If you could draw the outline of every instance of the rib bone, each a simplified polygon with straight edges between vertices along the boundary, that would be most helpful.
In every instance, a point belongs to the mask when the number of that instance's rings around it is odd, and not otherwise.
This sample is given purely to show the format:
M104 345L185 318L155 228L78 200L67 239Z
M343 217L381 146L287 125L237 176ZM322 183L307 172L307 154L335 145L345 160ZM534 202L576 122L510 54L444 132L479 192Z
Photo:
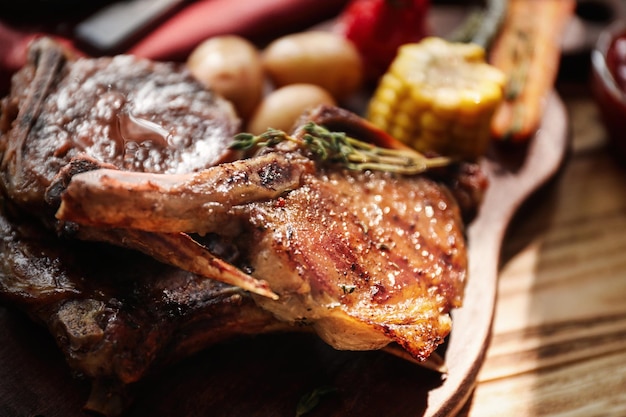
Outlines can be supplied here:
M315 164L296 151L276 150L239 162L237 173L259 172L260 167L281 166L281 180L268 192L261 176L254 176L253 185L224 179L232 173L233 164L222 164L189 178L205 178L204 189L189 179L179 184L176 177L156 175L150 177L129 173L118 176L116 171L97 171L77 175L69 182L58 218L107 229L124 227L144 233L175 230L185 224L186 232L214 232L231 241L242 255L234 262L249 269L255 278L265 280L280 298L253 297L259 306L283 321L310 325L322 339L339 350L379 350L394 341L419 361L425 360L450 330L449 309L460 305L467 264L460 213L447 189L422 176L404 177L386 173L355 172L332 165ZM186 269L194 266L173 248L169 262ZM206 213L206 203L223 206L217 212ZM295 173L298 181L282 181ZM157 207L151 212L144 207Z
M166 233L191 232L201 234L224 228L230 222L224 221L228 211L235 205L273 199L300 186L302 174L313 171L314 165L311 160L273 152L262 156L212 167L198 173L175 175L138 173L107 169L100 169L75 175L69 183L64 193L57 214L58 220L70 220L83 225L97 226L111 226Z
M273 292L265 280L255 278L211 253L208 249L200 244L185 233L154 233L131 229L97 228L88 226L80 228L76 235L80 240L106 242L142 252L161 262L169 264L204 277L232 285L270 299L277 300L279 296Z

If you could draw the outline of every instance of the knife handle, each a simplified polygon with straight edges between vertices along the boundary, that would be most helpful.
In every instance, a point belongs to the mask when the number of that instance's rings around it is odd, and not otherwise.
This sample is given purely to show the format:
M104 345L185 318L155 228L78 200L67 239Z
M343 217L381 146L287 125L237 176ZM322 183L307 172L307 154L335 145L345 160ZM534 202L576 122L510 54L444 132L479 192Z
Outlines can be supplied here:
M128 1L119 1L101 9L77 25L74 30L74 36L77 43L87 52L94 55L108 55L121 52L157 26L181 7L186 0L132 0Z

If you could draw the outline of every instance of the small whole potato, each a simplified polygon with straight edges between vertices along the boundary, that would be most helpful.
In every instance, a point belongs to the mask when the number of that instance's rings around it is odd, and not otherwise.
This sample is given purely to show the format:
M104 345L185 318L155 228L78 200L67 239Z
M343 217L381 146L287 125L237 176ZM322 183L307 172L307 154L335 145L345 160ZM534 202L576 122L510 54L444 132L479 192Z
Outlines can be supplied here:
M194 49L187 59L187 66L194 77L206 86L232 102L239 116L245 119L249 117L251 113L260 101L264 92L265 82L265 75L263 70L260 52L252 43L241 37L234 35L224 35L210 38L203 42Z
M297 119L306 111L318 105L336 105L334 98L329 93L319 86L311 84L291 84L275 90L268 94L260 103L250 120L246 130L250 133L258 135L264 132L269 128L281 130L290 133Z
M277 88L290 84L299 83L315 84L325 89L338 101L346 98L360 87L363 81L363 66L359 53L354 45L347 39L337 33L318 31L309 31L286 35L273 41L263 50L262 57L265 70L271 80Z

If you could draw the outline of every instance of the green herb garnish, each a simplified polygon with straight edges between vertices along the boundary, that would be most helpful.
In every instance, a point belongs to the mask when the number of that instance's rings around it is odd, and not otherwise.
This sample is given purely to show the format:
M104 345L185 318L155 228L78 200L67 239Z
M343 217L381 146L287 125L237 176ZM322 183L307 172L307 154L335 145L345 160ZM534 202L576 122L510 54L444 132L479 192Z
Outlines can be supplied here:
M317 388L306 394L301 397L297 405L296 410L295 417L301 417L306 414L313 410L319 403L322 397L332 393L336 392L336 388L329 386L324 386Z
M312 152L315 157L323 161L340 163L350 169L359 170L373 170L391 172L406 175L413 175L421 173L431 168L446 166L452 162L451 158L443 157L428 158L419 152L408 149L393 149L383 148L348 136L342 132L332 132L322 126L309 122L302 127L304 133L301 139L291 136L280 130L270 128L259 136L248 133L241 133L235 136L231 149L249 150L256 146L265 147L272 147L283 141L290 141L296 143Z

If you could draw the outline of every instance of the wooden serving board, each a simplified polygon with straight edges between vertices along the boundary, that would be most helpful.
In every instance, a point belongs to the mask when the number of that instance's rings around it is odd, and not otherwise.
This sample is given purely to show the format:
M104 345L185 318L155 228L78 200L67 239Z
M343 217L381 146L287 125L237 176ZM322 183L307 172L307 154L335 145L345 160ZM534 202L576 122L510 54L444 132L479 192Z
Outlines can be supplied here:
M482 164L490 179L490 185L479 215L468 229L470 272L464 307L453 312L454 327L447 343L439 351L445 357L449 373L441 375L382 352L340 352L332 349L312 335L272 335L216 346L182 362L137 388L135 402L129 413L130 417L149 416L248 416L296 416L297 404L302 397L323 387L332 389L307 416L338 416L450 417L456 414L470 394L488 346L494 309L501 243L510 220L522 202L558 171L568 148L568 129L565 108L554 93L550 99L541 129L527 146L504 149L494 147ZM89 392L89 383L73 377L50 336L19 313L0 305L0 417L85 417L81 410Z

